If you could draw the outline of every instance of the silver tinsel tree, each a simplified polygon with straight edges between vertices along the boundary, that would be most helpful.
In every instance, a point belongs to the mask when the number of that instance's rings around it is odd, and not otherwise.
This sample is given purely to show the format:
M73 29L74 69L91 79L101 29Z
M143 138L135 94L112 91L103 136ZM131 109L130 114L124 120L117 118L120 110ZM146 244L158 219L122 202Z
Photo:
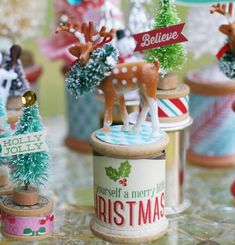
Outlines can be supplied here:
M194 53L195 58L199 58L205 54L211 54L215 55L223 45L226 40L224 34L220 33L218 29L220 25L227 22L225 17L218 14L210 15L210 6L205 7L201 6L199 7L194 7L190 8L186 22L187 23L185 33L189 40L186 44L187 48Z
M148 4L152 1L148 0L130 0L131 4L131 7L129 12L128 25L128 29L130 30L131 34L134 34L142 32L147 31L150 29L151 25L151 19L148 15L146 11L146 4Z

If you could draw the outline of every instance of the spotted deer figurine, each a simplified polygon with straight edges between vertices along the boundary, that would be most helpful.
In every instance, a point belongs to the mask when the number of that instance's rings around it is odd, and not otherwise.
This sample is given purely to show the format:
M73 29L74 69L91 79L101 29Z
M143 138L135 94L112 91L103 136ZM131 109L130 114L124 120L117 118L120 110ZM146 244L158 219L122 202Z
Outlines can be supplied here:
M158 115L158 110L156 94L159 72L159 63L157 59L153 65L145 62L138 62L117 64L107 77L98 84L98 89L103 90L105 101L105 109L103 127L104 132L109 132L113 119L113 108L115 100L117 100L119 104L121 117L123 122L123 131L129 131L130 129L129 118L125 103L124 94L129 91L139 89L143 102L143 106L136 123L132 130L137 131L141 130L141 126L146 119L147 115L150 111L152 122L152 130L153 136L157 135L160 131ZM80 26L76 24L73 25L69 23L61 25L57 28L57 32L65 31L71 33L79 39L80 43L70 48L69 52L73 55L78 58L78 62L82 65L87 64L93 51L107 43L112 41L115 34L115 30L106 31L106 27L103 26L98 33L94 31L94 26L91 21L88 26L85 22Z

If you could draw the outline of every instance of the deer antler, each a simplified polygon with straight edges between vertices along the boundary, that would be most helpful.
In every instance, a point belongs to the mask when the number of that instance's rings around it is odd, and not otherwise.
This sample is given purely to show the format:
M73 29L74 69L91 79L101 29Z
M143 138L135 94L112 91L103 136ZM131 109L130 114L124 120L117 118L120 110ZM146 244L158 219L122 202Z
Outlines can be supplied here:
M97 47L102 47L103 45L112 41L115 35L115 31L116 30L112 29L108 32L107 33L106 28L107 27L103 26L98 34L99 37L101 37L101 40L98 44L97 42Z
M233 4L231 1L228 6L228 12L227 9L227 5L225 4L220 4L220 3L212 5L211 10L210 8L210 13L212 14L216 12L224 16L231 17L233 16Z
M77 24L72 24L69 22L68 22L65 24L61 23L59 27L57 27L56 32L57 33L64 31L65 32L73 33L76 38L78 38L81 43L85 43L86 42L84 34L81 32L79 32L79 25Z

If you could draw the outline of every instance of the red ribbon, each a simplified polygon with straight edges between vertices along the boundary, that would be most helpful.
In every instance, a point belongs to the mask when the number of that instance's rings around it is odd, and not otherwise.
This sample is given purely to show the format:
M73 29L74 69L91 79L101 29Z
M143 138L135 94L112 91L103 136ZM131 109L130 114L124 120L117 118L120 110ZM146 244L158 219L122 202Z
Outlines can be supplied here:
M147 32L137 34L133 35L134 38L137 43L135 50L136 51L140 51L155 48L169 45L183 42L188 41L187 39L182 33L185 23L180 23L182 24L179 24L163 28L157 29Z
M221 58L225 53L229 51L230 48L228 43L224 45L219 51L216 55L217 59L221 59Z

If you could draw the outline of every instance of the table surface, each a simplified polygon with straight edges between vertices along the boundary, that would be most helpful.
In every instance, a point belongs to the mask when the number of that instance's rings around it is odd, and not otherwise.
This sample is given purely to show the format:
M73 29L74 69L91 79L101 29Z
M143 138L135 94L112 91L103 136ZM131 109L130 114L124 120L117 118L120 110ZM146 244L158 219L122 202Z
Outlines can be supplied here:
M89 228L89 223L93 213L92 205L93 201L92 184L92 160L91 156L79 154L69 150L63 145L63 140L66 133L66 124L63 117L53 117L45 120L45 124L47 128L50 145L50 151L52 155L53 163L51 169L51 175L47 190L43 189L42 192L52 197L55 203L55 215L56 219L54 236L45 240L39 242L27 243L37 245L73 245L94 244L98 245L105 244L109 244L93 236ZM211 240L223 245L235 245L235 201L232 197L229 191L230 186L235 178L234 169L206 169L189 166L187 166L186 173L185 195L192 203L191 207L181 214L168 216L169 224L168 234L151 244L164 245L178 245L217 244L215 243L199 243L203 241ZM0 245L20 245L27 244L24 242L10 241L0 235Z

